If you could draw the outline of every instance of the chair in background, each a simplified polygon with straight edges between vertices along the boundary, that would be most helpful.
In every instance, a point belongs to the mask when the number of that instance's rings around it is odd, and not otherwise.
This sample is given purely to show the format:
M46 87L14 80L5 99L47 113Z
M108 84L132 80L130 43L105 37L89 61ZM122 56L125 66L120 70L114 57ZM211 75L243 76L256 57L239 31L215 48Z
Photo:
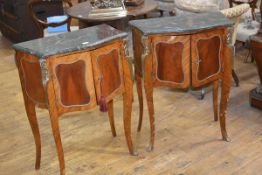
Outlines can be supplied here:
M193 0L195 1L189 0L174 0L175 8L174 10L176 15L183 15L195 13L201 13L208 12L219 11L223 6L224 8L224 0Z
M249 51L244 60L244 62L247 62L251 52L250 47L250 38L255 35L256 35L259 29L260 23L257 21L255 20L258 20L258 16L257 15L255 15L259 13L259 9L255 7L260 6L261 0L257 0L259 1L252 1L249 3L251 7L241 18L242 18L237 30L236 40L240 42L247 47L248 47ZM251 56L251 61L252 63L254 59Z
M163 16L164 11L170 12L169 13L169 15L173 16L174 14L174 6L175 8L174 0L156 0L158 3L158 8L157 8L160 12L161 16Z
M48 36L55 35L59 33L69 32L71 31L78 30L78 26L70 26L71 22L71 18L68 16L67 15L64 19L63 17L65 16L64 11L66 7L72 7L72 4L70 0L59 0L55 1L37 0L30 0L28 3L28 5L29 13L33 20L36 24L39 30L39 37L43 37ZM63 8L53 13L52 16L58 17L62 17L63 19L59 21L55 22L48 22L47 19L42 17L45 12L40 10L40 12L39 13L39 9L41 9L41 6L46 5L50 6L50 8L51 10L53 6L57 4L57 3L61 3L61 7L63 7ZM66 25L66 30L62 32L54 32L52 33L47 31L47 28L50 27L58 27L63 25ZM38 13L35 13L35 10L38 9Z
M242 4L247 3L249 4L251 9L251 14L254 21L255 19L255 8L256 10L258 0L228 0L229 2L230 7L232 8L234 4L238 5Z
M231 33L231 37L230 44L232 47L234 51L233 53L234 53L232 57L232 75L235 82L236 86L239 86L239 79L235 71L234 61L235 51L235 46L237 33L238 25L239 27L240 18L243 14L247 12L250 8L248 4L243 4L235 6L234 7L222 10L221 11L225 16L226 17L231 20L234 24Z

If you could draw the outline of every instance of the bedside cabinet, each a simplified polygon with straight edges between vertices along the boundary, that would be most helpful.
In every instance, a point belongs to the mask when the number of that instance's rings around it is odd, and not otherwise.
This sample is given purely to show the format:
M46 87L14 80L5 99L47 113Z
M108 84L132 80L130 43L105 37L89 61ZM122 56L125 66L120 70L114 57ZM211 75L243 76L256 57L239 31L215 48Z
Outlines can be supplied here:
M226 114L227 104L231 83L231 50L227 45L229 37L227 28L233 24L220 13L207 13L203 14L198 14L175 17L170 17L157 19L141 20L131 21L133 36L135 64L135 70L140 109L140 120L138 130L142 129L141 128L143 108L142 81L144 82L144 86L149 113L151 130L150 145L150 150L153 149L155 133L154 104L153 103L153 88L161 86L165 86L175 88L190 89L200 88L208 85L213 84L214 104L214 114L215 120L218 120L218 87L220 79L222 83L222 91L219 116L222 136L223 140L228 140L226 129Z
M100 25L81 30L21 43L14 45L16 52L15 58L19 73L27 115L33 132L36 146L36 161L35 168L40 169L41 151L41 143L39 129L35 111L35 107L45 108L49 110L52 130L56 145L59 160L60 170L60 175L65 174L65 167L63 150L59 128L59 117L63 114L68 112L88 110L100 105L100 110L104 112L108 111L110 124L113 136L117 136L114 124L113 101L116 96L123 95L123 117L125 134L128 147L130 154L135 154L133 147L131 136L131 119L133 84L131 68L127 53L126 41L127 33L119 31L107 25Z

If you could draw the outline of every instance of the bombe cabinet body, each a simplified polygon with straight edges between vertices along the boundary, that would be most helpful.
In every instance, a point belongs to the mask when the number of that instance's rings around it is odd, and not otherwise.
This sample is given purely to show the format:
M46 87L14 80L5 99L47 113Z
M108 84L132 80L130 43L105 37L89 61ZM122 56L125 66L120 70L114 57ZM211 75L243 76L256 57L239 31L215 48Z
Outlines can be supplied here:
M149 112L151 130L150 149L153 149L154 142L155 128L153 97L153 88L163 86L182 89L198 89L213 84L214 119L218 121L218 93L219 81L221 80L222 91L219 116L220 120L222 136L224 140L228 140L225 122L225 117L231 82L231 62L230 64L231 50L227 44L229 39L228 28L232 24L220 13L208 13L204 14L192 15L165 18L156 20L157 19L130 21L132 27L134 47L135 67L135 74L140 107L140 120L138 130L141 129L143 110L143 101L142 85L143 83Z

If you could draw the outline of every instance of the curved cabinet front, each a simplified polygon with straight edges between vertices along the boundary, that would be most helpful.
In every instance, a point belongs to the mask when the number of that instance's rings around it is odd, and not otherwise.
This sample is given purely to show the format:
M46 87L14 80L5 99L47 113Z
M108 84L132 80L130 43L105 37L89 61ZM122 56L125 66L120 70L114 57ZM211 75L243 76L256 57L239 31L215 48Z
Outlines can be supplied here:
M77 53L70 55L59 56L54 58L50 58L52 70L51 72L52 76L52 80L55 92L56 99L55 101L58 108L60 112L65 111L73 111L81 109L88 109L96 106L96 102L95 89L93 83L93 75L92 68L91 57L89 52L84 52L80 53Z
M205 32L192 35L192 42L191 47L192 61L191 60L192 67L192 86L195 87L199 87L214 81L215 80L220 78L222 71L222 62L224 45L223 38L225 30L217 30L213 31L205 31Z
M153 53L153 69L154 73L153 73L156 85L164 86L166 85L177 88L188 88L190 84L190 69L189 65L190 61L190 36L158 36L153 38L152 43L154 52Z
M120 94L123 92L124 88L123 84L122 69L121 52L119 48L121 48L119 43L115 43L92 51L92 61L94 73L94 76L96 92L98 101L100 101L101 96L104 96L107 102L111 100L115 95Z

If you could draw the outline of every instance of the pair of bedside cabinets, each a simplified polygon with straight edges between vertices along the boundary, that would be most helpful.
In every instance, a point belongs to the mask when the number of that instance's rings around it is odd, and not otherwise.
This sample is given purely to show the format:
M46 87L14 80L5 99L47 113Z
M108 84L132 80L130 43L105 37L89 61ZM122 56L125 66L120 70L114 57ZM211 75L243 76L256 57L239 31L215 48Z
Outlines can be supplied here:
M198 88L212 84L214 88L214 109L215 121L219 117L223 140L228 140L226 129L226 114L227 104L231 83L231 51L227 44L229 38L228 29L232 24L221 13L209 13L205 14L131 21L134 51L134 60L129 57L127 41L128 43L127 33L119 31L109 26L104 24L60 35L30 41L13 45L16 52L15 57L21 82L26 111L34 136L36 147L36 159L35 168L40 169L41 151L41 143L39 129L35 110L36 106L48 109L50 116L51 125L56 145L60 168L60 175L65 174L64 154L59 129L59 116L67 112L89 110L99 105L101 111L107 111L113 136L116 136L114 122L113 101L116 96L123 95L123 115L125 135L130 154L136 155L131 138L131 115L133 98L133 60L135 70L135 77L139 99L140 114L139 119L139 127L141 129L143 108L142 81L144 82L144 88L149 111L151 131L150 148L153 150L155 130L153 96L153 87L163 86L186 89L191 88ZM221 96L220 109L218 115L218 93L219 81L221 81Z

